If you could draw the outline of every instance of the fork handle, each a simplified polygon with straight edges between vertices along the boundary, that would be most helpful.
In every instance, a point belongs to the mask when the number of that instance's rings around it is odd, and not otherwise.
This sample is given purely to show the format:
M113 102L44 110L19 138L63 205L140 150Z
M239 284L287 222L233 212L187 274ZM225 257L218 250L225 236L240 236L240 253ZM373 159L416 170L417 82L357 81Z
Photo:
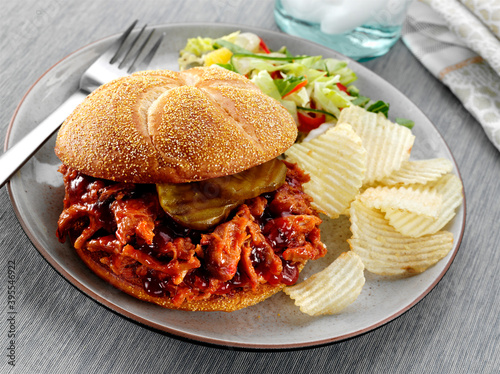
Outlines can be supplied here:
M32 155L55 133L66 118L87 95L82 91L77 91L69 97L66 101L22 139L0 156L0 189L14 173L21 168Z

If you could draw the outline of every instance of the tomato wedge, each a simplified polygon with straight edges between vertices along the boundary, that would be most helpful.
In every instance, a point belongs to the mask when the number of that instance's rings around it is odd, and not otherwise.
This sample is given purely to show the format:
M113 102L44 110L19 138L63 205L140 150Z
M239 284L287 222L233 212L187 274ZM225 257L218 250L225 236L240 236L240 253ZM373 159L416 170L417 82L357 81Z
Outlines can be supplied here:
M262 38L260 38L259 37L260 41L259 45L262 50L267 54L270 54L271 53L265 42L264 42Z
M326 118L325 114L321 114L312 112L305 112L297 111L299 125L298 130L302 132L308 132L319 127L320 125L324 123Z
M280 70L276 70L270 73L271 77L273 80L277 79L281 79L283 78L281 74Z
M347 91L347 87L344 85L340 83L336 83L337 86L339 90L344 92L348 93Z

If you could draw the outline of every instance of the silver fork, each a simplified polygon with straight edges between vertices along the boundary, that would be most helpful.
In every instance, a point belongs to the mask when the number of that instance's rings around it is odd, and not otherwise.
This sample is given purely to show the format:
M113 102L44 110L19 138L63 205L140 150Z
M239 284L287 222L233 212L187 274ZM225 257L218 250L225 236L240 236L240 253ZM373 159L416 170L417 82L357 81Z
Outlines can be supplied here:
M0 189L11 176L55 133L66 118L87 95L101 85L116 78L127 75L135 71L145 70L149 65L161 43L164 35L160 36L152 47L147 52L146 47L152 38L155 29L150 31L139 44L139 41L147 26L144 26L133 40L130 35L138 21L134 22L83 74L80 80L79 90L70 96L66 101L22 139L0 156Z

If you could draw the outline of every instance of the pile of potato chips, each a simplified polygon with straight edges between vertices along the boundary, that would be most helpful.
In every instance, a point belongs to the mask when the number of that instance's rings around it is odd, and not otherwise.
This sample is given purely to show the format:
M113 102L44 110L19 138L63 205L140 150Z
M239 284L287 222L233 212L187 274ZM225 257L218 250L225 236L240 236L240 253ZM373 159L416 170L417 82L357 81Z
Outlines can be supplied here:
M342 110L336 126L310 141L295 144L286 153L287 160L295 162L310 174L312 180L303 186L305 191L313 197L316 208L333 219L343 215L349 215L351 236L348 240L350 250L342 254L326 268L300 283L284 289L304 313L311 315L336 314L355 301L361 292L365 281L364 270L380 275L403 277L421 273L445 257L453 247L453 234L442 230L453 218L463 199L462 183L458 177L451 173L453 166L449 160L440 158L425 160L409 161L410 154L415 138L409 128L393 123L380 113L371 113L360 107L353 106Z

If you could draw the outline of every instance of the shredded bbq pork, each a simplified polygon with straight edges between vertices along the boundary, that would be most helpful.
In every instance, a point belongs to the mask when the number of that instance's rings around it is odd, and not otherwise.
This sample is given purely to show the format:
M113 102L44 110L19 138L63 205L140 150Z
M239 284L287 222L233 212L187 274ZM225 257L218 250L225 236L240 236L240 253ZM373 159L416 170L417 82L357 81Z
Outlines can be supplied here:
M263 283L291 285L297 281L299 264L325 256L326 250L320 238L319 224L322 222L310 204L311 198L303 192L302 185L310 179L296 165L285 162L288 168L286 182L277 190L246 201L224 222L208 232L201 232L188 229L176 224L161 208L154 185L119 183L88 177L65 165L61 166L60 172L64 174L65 194L64 209L59 218L57 236L62 243L69 237L76 249L90 253L92 258L121 278L133 284L140 285L152 296L169 297L178 307L186 300L203 300L215 295L222 295L243 290L254 289Z

